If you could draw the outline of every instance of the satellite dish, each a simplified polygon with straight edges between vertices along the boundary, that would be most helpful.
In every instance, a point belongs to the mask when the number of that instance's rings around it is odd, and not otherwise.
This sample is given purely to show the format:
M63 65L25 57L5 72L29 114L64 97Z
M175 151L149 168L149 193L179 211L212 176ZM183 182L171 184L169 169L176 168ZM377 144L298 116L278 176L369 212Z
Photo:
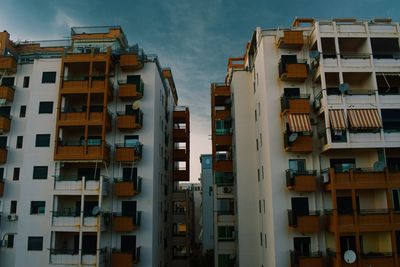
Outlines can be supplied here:
M349 86L348 83L343 83L339 85L339 89L341 93L345 93L349 90Z
M381 161L376 161L373 165L374 172L375 171L383 171L385 167L385 163Z
M298 137L298 133L293 133L291 134L290 134L288 139L290 143L293 143Z
M355 252L351 250L347 250L344 254L344 258L345 262L351 264L355 262L356 260L356 256Z
M99 206L94 206L96 207L93 207L92 211L92 215L95 216L99 215L101 212L101 210Z
M141 104L142 103L138 100L137 100L133 102L132 105L132 109L135 110L140 108Z

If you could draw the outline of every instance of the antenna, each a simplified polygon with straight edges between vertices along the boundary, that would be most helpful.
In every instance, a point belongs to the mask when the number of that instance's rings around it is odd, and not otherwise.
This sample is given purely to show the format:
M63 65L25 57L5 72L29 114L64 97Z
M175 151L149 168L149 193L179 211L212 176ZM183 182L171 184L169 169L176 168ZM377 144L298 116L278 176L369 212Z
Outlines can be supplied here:
M356 256L355 252L351 250L347 250L344 254L344 258L345 262L351 264L355 262L357 257Z
M132 109L135 110L139 109L141 105L141 102L138 100L137 100L133 102L132 105Z

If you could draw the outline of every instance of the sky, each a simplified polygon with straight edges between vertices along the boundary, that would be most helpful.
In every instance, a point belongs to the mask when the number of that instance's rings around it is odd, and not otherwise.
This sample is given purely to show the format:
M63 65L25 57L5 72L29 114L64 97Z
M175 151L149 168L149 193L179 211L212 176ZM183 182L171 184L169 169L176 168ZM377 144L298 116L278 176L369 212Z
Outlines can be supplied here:
M394 20L399 21L400 0L394 0L240 0L120 0L116 1L92 0L70 0L66 1L54 0L0 0L0 30L8 30L13 41L59 39L70 36L70 27L79 26L121 25L131 45L137 43L149 54L157 54L163 67L171 67L179 97L179 104L189 106L191 114L191 181L197 182L200 175L200 154L211 153L210 94L210 83L215 82L223 82L225 77L228 57L242 56L246 45L256 27L266 28L288 27L295 17L312 17L318 19L327 19L341 17L353 17L369 19L376 17L390 17Z

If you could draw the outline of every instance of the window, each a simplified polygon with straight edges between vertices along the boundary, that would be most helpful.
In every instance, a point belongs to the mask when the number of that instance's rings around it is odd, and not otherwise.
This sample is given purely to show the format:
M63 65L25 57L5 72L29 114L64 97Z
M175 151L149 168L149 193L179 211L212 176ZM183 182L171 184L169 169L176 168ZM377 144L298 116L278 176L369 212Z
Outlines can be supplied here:
M260 234L260 245L263 246L263 237L261 231Z
M49 147L50 143L50 134L37 134L36 137L36 141L35 146L38 147Z
M259 150L259 146L258 139L256 139L256 150L258 151Z
M51 114L53 111L53 102L49 101L45 101L47 102L40 102L39 105L39 114Z
M124 136L124 146L127 147L137 147L139 144L139 136L137 135L128 135ZM162 146L160 152L162 153Z
M1 116L9 118L10 116L11 110L11 106L1 106L0 109L0 114Z
M17 136L16 148L19 149L21 149L23 145L23 136Z
M300 88L284 88L284 96L289 97L289 98L292 97L299 97L300 95Z
M20 173L20 169L21 168L17 167L15 169L14 167L13 174L13 180L15 181L19 180Z
M258 182L259 180L260 182L260 169L257 169Z
M25 118L26 114L26 105L22 105L20 108L20 113L19 117L21 118Z
M350 170L350 169L354 169L356 165L355 163L355 159L330 159L330 167L335 169L336 172L346 172Z
M7 147L7 136L0 136L0 148L2 149L6 149Z
M7 248L13 248L14 244L14 234L8 234L7 237Z
M400 110L398 109L383 109L381 110L382 118L383 128L385 132L399 132L400 130Z
M10 87L14 86L14 84L15 78L13 77L3 77L1 81L1 85L4 86L10 86Z
M33 179L47 179L48 173L48 167L46 166L34 166L33 169Z
M28 237L28 251L41 251L43 248L43 237Z
M290 159L289 162L289 169L295 171L305 171L306 169L306 163L305 159Z
M0 181L4 179L4 168L0 168Z
M25 76L23 82L23 88L28 88L29 87L30 77L29 76Z
M255 118L256 123L257 121L257 110L254 110Z
M10 214L16 214L17 212L17 202L16 200L12 200L10 203Z
M221 241L230 241L235 240L235 231L234 226L218 226L218 240Z
M31 201L30 212L30 214L44 214L45 212L45 201Z
M259 212L261 215L261 200L259 200Z
M56 81L56 72L43 72L42 77L42 83L55 83Z

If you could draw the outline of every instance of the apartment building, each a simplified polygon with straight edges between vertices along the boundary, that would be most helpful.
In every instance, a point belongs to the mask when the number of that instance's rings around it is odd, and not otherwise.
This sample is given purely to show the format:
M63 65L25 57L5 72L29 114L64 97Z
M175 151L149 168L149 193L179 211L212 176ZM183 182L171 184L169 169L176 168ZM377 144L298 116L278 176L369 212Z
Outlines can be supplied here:
M216 188L215 221L216 230L215 259L216 266L290 266L294 267L347 266L399 266L400 238L399 202L400 174L400 60L400 23L385 18L364 20L354 18L322 20L296 18L290 27L264 30L257 28L248 43L243 57L229 59L225 83L211 85L211 104L214 184ZM230 182L221 184L221 180Z
M0 114L1 128L0 171L2 180L0 190L1 232L0 266L171 266L174 257L172 245L167 242L172 237L172 193L179 180L188 180L188 146L174 150L176 137L184 144L189 138L189 128L180 129L181 118L188 127L189 115L188 108L177 107L178 98L171 70L161 67L157 57L145 54L137 45L129 45L123 30L118 26L106 27L73 27L69 39L35 42L13 42L6 31L0 33Z
M202 253L204 254L208 251L213 251L214 247L214 209L213 200L214 202L213 186L212 163L212 154L203 154L200 156L201 170L201 178L200 176L201 188L202 188L200 213L201 213L200 219L200 223L201 231L200 236L202 247Z

